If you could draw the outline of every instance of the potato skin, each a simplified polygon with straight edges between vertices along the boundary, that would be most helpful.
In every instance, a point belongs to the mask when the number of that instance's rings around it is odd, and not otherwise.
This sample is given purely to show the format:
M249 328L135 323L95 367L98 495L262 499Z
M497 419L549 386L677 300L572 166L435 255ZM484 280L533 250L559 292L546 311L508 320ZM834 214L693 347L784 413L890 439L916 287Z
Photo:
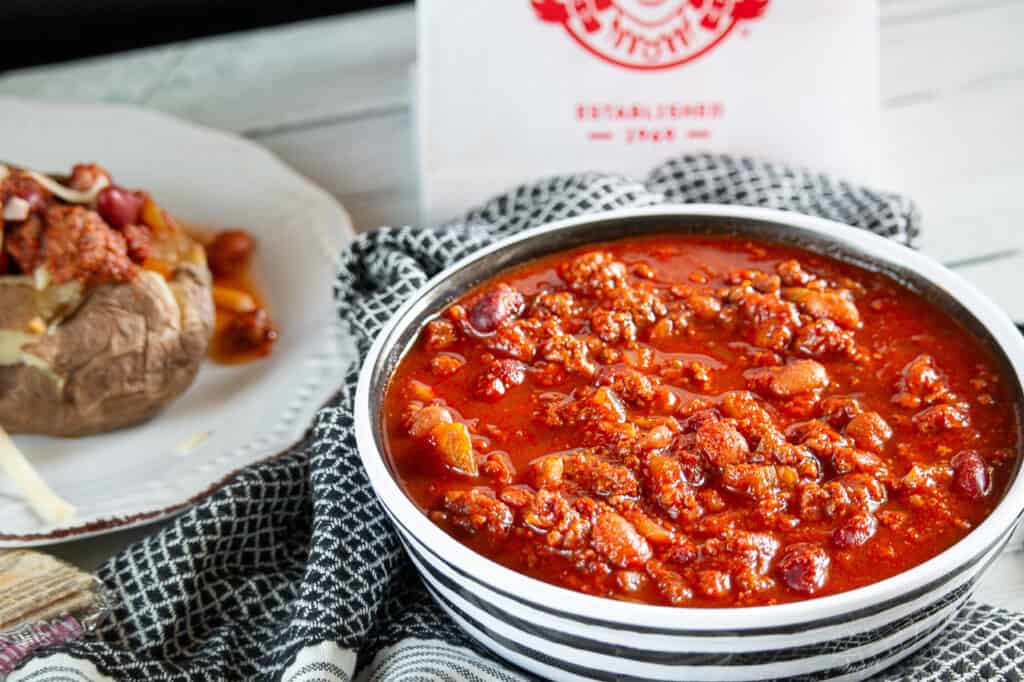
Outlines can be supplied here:
M52 374L27 364L0 365L0 426L12 433L37 433L69 437L106 432L147 420L184 392L192 383L205 355L214 322L210 272L204 263L181 265L166 282L160 274L144 271L131 282L101 285L89 290L79 307L52 331L34 337L21 348L44 361L63 383L60 387ZM0 286L0 309L23 311L18 316L0 315L0 328L23 330L25 311L32 309L30 287Z

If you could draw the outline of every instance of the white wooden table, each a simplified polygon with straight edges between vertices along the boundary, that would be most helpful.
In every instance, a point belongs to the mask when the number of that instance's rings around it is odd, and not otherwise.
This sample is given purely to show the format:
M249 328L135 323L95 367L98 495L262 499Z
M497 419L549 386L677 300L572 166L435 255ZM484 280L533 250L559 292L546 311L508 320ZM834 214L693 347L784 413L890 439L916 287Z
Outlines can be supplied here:
M416 221L416 184L409 103L410 68L415 58L415 24L411 6L132 52L127 54L0 75L0 92L58 100L119 102L155 108L254 139L340 198L359 229ZM959 268L1019 321L1024 321L1024 299L1018 274L1024 272L1024 253L993 259L984 256L1024 247L1024 131L1024 50L1020 46L1020 29L1024 24L1024 0L882 0L883 187L914 196L925 216L923 250L942 261L978 259L979 263ZM979 589L978 598L997 605L1024 610L1024 547L1017 540L991 569ZM90 569L126 545L152 531L148 527L53 547L56 554Z

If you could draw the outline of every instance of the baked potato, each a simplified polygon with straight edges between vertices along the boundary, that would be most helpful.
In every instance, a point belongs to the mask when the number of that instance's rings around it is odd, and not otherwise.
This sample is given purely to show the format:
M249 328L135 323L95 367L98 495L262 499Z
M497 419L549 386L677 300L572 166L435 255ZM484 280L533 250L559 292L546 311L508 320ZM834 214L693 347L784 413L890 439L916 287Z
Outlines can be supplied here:
M0 424L11 433L28 432L65 436L76 436L108 431L148 419L185 391L192 383L205 354L213 323L213 308L210 293L210 275L204 262L179 265L168 280L153 271L142 270L131 282L100 285L82 295L76 306L66 317L44 317L43 297L26 278L0 277Z
M0 168L0 201L4 206L4 243L0 244L5 263L0 263L0 427L12 433L27 432L71 437L104 432L138 423L153 416L190 387L207 350L214 323L211 276L204 249L181 230L145 194L116 188L101 167L79 165L64 183L26 170Z

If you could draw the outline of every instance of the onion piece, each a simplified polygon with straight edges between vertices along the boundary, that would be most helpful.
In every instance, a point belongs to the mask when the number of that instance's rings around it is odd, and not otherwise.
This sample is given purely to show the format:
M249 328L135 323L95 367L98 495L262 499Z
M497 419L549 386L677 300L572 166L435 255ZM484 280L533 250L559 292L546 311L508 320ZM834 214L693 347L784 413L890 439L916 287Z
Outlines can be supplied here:
M21 490L27 503L40 518L46 522L53 524L63 523L74 518L76 511L74 507L62 499L49 487L16 446L2 427L0 427L0 466Z
M105 176L100 176L90 189L86 191L79 191L60 184L51 178L32 170L25 170L24 172L55 195L70 203L91 205L95 203L96 195L111 183Z
M3 219L7 221L18 222L26 220L29 216L31 205L27 200L17 196L12 196L3 207Z

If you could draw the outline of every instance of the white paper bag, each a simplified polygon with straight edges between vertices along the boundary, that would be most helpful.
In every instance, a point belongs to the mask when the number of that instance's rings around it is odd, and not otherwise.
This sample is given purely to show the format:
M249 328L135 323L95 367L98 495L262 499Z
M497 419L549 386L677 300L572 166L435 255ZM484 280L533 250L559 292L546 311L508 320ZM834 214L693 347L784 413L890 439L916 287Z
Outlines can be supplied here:
M416 110L423 218L431 223L445 219L507 187L543 175L584 170L615 171L640 178L657 162L687 151L720 151L794 162L866 182L874 180L879 153L878 1L872 0L418 0L419 55Z

